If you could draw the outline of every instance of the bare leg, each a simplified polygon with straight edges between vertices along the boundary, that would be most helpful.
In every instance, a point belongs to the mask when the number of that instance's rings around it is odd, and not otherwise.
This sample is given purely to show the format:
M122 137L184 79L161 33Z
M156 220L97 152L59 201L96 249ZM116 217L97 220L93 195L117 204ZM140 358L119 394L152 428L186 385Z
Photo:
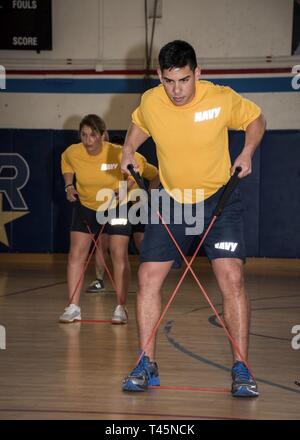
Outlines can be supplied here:
M128 256L128 247L129 237L120 235L111 235L109 240L109 244L110 254L113 266L114 278L115 283L117 288L118 303L122 305L126 303L126 300L129 286L130 278L130 268Z
M75 296L74 292L80 277L83 271L86 260L89 250L91 242L91 238L89 234L75 231L70 232L70 249L68 259L67 275L68 287L68 293L69 301L77 305L79 304L81 289L84 277L82 277L81 281L76 291Z
M105 268L103 264L103 259L105 258L102 252L97 249L95 255L95 270L96 278L102 280L103 280L104 272L105 272Z
M105 269L103 262L104 259L104 262L108 261L108 234L104 233L105 234L101 234L99 241L99 245L96 249L95 258L95 270L96 278L99 279L103 280Z
M141 243L142 243L144 237L144 233L142 232L135 232L134 234L133 232L133 237L134 243L138 251L140 252Z
M146 348L146 345L159 318L161 313L161 288L166 277L171 268L173 261L169 261L165 262L147 262L140 265L138 276L139 280L139 291L137 297L137 318L139 333L140 348L145 351L151 360L154 360L155 350L155 342L156 336L152 338L151 342Z
M228 330L232 337L236 342L243 358L247 361L248 355L249 336L250 314L250 306L244 284L244 279L243 262L238 259L228 259L220 258L212 261L212 266L223 296L223 307L224 319ZM232 349L234 361L238 360L242 360L236 349L232 345Z

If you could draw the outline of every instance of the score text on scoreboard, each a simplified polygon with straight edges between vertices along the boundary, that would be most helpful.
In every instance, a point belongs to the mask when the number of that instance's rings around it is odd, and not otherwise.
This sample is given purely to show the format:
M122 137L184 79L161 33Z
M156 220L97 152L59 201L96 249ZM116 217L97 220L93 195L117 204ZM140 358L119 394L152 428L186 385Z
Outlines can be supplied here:
M0 50L33 50L37 51L46 50L52 50L52 28L51 5L51 0L0 0Z

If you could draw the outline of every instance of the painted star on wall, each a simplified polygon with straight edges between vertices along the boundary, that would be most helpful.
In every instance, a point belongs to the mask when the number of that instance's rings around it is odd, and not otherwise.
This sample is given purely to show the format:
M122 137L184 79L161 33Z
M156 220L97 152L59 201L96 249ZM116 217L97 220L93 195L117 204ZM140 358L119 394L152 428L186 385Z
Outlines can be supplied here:
M9 247L10 246L7 235L5 225L29 213L29 211L3 211L3 195L4 194L0 193L0 243L4 244L4 245Z

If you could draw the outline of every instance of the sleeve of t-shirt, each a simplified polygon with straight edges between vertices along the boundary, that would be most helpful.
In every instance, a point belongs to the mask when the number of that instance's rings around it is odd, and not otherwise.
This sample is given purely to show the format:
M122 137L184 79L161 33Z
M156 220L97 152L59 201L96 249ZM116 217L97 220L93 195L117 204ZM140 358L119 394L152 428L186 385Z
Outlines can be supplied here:
M144 178L150 181L154 179L158 174L158 169L154 165L150 164L146 161L144 170L143 174L143 178Z
M228 124L228 128L236 130L246 130L247 126L258 117L261 113L260 107L253 102L243 97L230 88L226 88L230 90L231 102L231 110L229 116Z
M146 161L145 157L141 155L142 154L136 152L134 155L135 160L138 166L138 171L141 176L143 176L144 171L145 167Z
M135 158L139 168L138 171L140 175L141 176L146 179L150 181L154 179L158 174L158 168L153 165L148 163L145 157L139 153L135 153ZM138 186L135 182L131 189L139 188L138 187ZM134 180L134 179L131 175L127 178Z
M150 136L150 134L147 128L146 124L144 120L143 113L143 103L141 102L140 106L133 112L132 117L132 122L137 126L149 136Z
M68 149L67 149L62 153L61 158L61 168L62 174L69 173L74 173L74 171L71 165L69 158Z

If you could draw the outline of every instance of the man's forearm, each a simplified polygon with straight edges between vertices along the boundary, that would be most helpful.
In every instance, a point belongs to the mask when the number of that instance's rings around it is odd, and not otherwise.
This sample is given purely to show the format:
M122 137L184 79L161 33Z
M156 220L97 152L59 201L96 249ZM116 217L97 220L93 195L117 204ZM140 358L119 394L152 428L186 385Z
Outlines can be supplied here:
M123 173L130 174L128 167L129 164L132 164L136 170L138 170L138 166L134 157L135 152L141 144L145 142L145 141L149 136L142 130L139 127L132 123L128 129L123 149L122 159L121 164L121 169Z
M123 151L126 155L126 153L130 154L134 154L139 147L141 145L142 145L149 136L142 130L134 124L132 123L128 129L126 136L126 137L123 148Z
M262 114L260 116L249 124L246 130L245 140L245 144L243 149L242 154L246 154L250 156L252 158L253 155L255 151L259 145L262 139L266 127L266 123L265 119Z

